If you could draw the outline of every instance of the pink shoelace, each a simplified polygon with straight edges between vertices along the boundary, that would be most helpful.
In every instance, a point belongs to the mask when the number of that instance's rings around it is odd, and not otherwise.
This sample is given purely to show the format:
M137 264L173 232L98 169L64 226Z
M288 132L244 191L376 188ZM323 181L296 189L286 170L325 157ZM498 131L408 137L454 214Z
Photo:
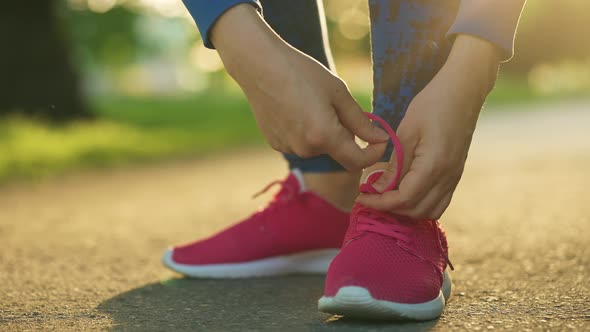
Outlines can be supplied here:
M360 231L376 233L396 239L402 248L411 254L430 262L438 268L438 264L429 258L419 254L412 244L412 235L413 228L400 222L391 214L364 207L361 207L357 212L358 219L356 229ZM399 139L393 129L382 118L370 113L364 113L368 118L380 124L388 134L394 146L394 152L397 156L396 173L392 181L383 192L392 190L397 186L401 176L403 165L403 150ZM437 220L430 220L425 222L431 222L435 231L439 250L441 255L452 270L455 270L443 247L441 239L442 234ZM371 184L363 184L360 191L378 194Z
M277 208L278 206L287 202L293 199L297 194L297 188L290 184L285 180L276 180L271 182L267 185L261 190L253 195L253 199L265 193L275 186L280 184L281 189L274 197L265 208L261 208L252 216L261 216L266 215Z

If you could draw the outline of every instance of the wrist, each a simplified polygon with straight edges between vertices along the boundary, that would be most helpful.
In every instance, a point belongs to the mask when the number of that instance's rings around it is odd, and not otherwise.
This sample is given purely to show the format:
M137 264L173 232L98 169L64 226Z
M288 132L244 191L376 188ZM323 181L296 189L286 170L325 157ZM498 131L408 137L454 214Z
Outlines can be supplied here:
M282 59L281 55L284 51L285 42L274 32L262 18L256 9L251 4L238 4L228 10L220 17L211 30L210 37L220 56L228 73L239 83L246 77L257 78L252 76L263 76L277 66L281 66Z
M484 100L494 87L500 62L500 53L494 45L482 39L473 36L460 34L456 38L448 58L441 70L442 74L447 74L449 80L453 81L454 85L461 89L465 93L472 93Z

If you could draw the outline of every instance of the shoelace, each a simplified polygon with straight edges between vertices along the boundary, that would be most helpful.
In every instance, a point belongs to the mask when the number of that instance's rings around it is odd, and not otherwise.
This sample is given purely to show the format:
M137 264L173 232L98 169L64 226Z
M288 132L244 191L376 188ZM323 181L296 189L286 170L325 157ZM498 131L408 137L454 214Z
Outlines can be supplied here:
M256 198L261 195L269 191L273 187L277 185L281 185L281 190L275 196L265 208L261 208L256 214L268 213L270 211L274 210L278 204L289 201L295 197L297 193L297 188L290 184L285 180L276 180L271 182L267 185L261 190L253 195L253 198Z
M364 207L361 207L357 212L357 230L381 234L395 239L399 241L403 249L420 258L431 262L434 266L438 266L434 261L427 257L421 255L413 248L411 234L413 230L412 227L404 225L397 220L393 215ZM397 185L401 176L403 164L403 151L399 139L393 129L381 118L371 113L365 113L368 118L379 123L388 134L394 146L394 152L397 157L396 174L392 182L386 188L384 192L394 189ZM447 255L443 247L441 238L442 236L438 221L434 220L424 222L430 222L436 234L437 242L440 253L450 268L455 270ZM377 192L371 185L366 184L360 189L366 189Z

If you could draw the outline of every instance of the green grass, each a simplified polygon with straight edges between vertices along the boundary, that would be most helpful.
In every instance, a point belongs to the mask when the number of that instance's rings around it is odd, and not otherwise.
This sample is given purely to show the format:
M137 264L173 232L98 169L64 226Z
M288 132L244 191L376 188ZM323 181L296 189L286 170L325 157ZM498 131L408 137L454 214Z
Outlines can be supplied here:
M246 102L240 96L215 96L202 95L191 98L156 99L112 98L96 101L96 109L99 116L97 121L89 122L79 122L63 126L53 126L41 121L33 121L20 118L9 118L0 122L0 182L16 178L38 178L84 168L96 168L181 157L196 156L240 146L263 143L262 137L257 131L255 122L248 110Z
M210 153L248 145L263 144L263 137L259 134L245 98L239 95L202 93L191 97L157 98L105 98L94 101L99 120L92 122L80 122L62 126L53 126L43 122L19 118L9 118L0 122L0 182L18 178L26 179L44 177L79 169L108 167L174 158L200 156ZM540 99L522 81L504 79L498 83L494 92L488 100L488 106L527 102ZM356 93L357 100L365 110L370 110L371 99L369 93ZM558 98L550 96L541 100Z

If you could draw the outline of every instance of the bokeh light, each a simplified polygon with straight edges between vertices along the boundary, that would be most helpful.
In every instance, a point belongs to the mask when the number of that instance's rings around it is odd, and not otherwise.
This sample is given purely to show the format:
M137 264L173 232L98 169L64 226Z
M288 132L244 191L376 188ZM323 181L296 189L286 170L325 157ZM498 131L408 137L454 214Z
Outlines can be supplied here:
M205 72L215 72L223 69L223 64L217 52L213 50L207 49L201 42L197 42L191 49L189 58L193 66L200 69Z
M100 78L103 88L109 76L119 66L145 66L144 71L155 71L151 76L161 75L177 78L171 84L181 91L194 91L202 89L212 82L209 76L223 71L223 65L216 52L207 49L203 46L195 24L181 1L161 0L68 0L71 10L82 12L88 12L108 16L122 9L129 12L128 17L134 19L125 39L117 34L106 36L98 45L99 50L84 49L87 40L78 40L76 44L80 54L92 54L93 60L81 59L82 66L93 67L85 72L106 72ZM590 91L589 74L590 53L585 46L586 41L573 35L571 30L583 35L588 28L584 14L590 6L586 1L576 0L567 3L568 10L549 2L529 2L521 23L516 46L516 57L508 64L503 66L503 74L525 83L538 94L545 95L583 91ZM367 0L323 0L329 29L329 35L339 74L354 89L370 90L371 70L369 43L370 25ZM87 39L106 33L100 31L101 27L88 24ZM141 71L135 70L126 71L125 77ZM552 34L547 38L539 40L538 35ZM110 78L115 80L123 74L117 73ZM164 90L158 89L150 93L159 94ZM556 43L556 47L550 47L547 43ZM145 79L139 73L136 80ZM122 86L115 81L112 86ZM564 12L570 13L565 19ZM97 86L90 82L88 86Z
M91 10L98 13L104 13L110 10L117 4L117 0L88 0L87 3L87 8Z

